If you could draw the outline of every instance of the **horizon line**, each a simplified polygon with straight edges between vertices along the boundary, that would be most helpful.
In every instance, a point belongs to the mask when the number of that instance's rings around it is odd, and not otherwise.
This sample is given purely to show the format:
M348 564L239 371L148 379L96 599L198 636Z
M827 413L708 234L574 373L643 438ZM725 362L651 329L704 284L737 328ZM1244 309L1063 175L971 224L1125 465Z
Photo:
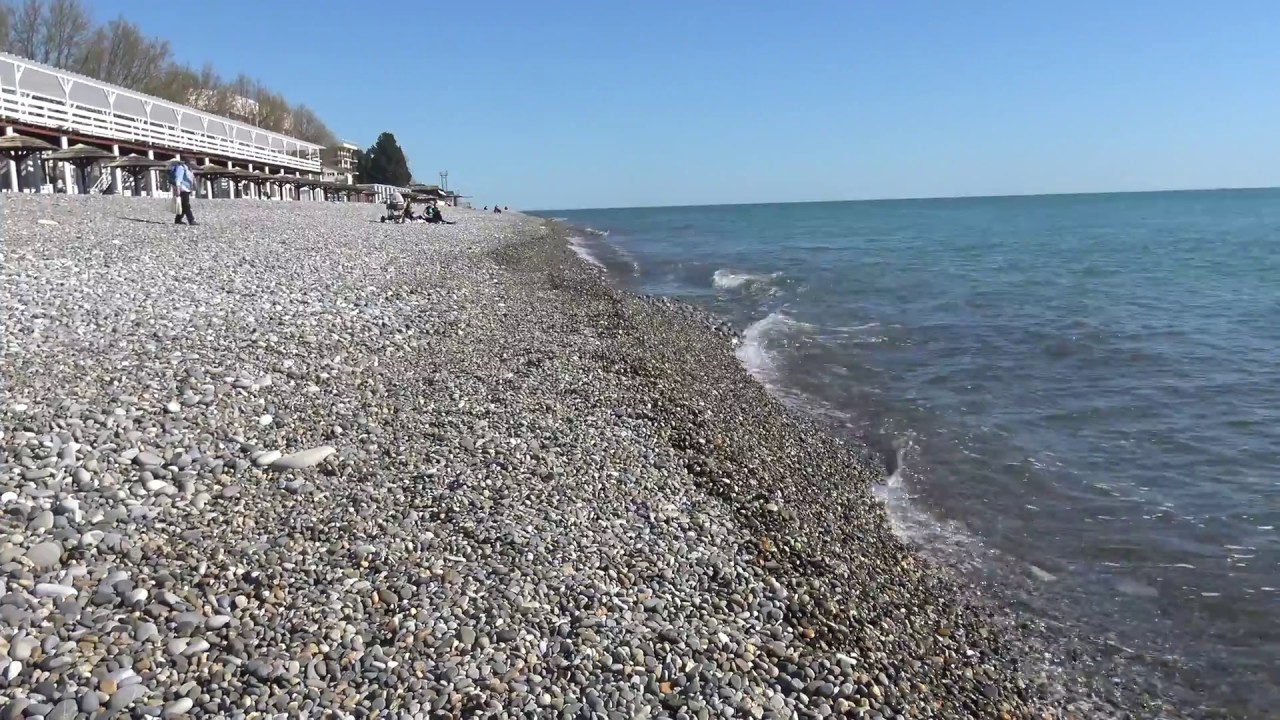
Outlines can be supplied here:
M664 209L722 207L743 207L773 205L853 203L898 202L952 200L1002 199L1048 197L1059 197L1200 192L1218 192L1272 190L1280 189L1280 186L1203 187L1135 190L1016 193L986 195L914 196L821 200L803 200L756 202L701 203L674 205L646 205L564 208L526 210L521 212L536 213L620 210L641 209Z

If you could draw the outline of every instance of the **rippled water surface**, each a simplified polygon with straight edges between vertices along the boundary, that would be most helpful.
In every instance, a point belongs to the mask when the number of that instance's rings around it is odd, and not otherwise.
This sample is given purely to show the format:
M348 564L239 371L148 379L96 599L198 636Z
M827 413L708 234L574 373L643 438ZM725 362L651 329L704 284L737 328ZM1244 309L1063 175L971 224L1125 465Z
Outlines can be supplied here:
M783 399L882 451L892 475L883 493L899 530L938 558L1005 586L1023 609L1100 639L1154 674L1176 676L1179 693L1264 718L1280 699L1280 359L1280 191L1207 192L545 212L585 229L575 247L630 289L693 299L735 319L746 332L738 357Z

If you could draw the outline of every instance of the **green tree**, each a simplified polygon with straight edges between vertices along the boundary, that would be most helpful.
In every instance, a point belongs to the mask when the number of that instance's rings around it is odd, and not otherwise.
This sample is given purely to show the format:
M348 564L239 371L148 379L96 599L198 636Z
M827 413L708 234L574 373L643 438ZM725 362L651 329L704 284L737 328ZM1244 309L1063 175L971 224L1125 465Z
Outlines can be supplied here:
M364 183L379 183L404 187L412 182L412 177L405 154L392 133L383 131L374 144L365 152L360 160L363 166L361 174Z

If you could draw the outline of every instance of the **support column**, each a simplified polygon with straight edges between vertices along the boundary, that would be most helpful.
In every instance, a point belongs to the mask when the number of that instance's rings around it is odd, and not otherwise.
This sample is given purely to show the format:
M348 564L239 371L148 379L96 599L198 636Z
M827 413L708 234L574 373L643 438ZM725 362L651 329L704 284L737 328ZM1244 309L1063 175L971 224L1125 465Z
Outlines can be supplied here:
M258 193L257 189L258 185L256 182L246 183L249 187L249 194L251 198L256 199L258 198ZM247 167L248 172L254 172L254 165L248 162Z
M72 166L66 162L60 162L61 173L65 189L67 194L72 194L72 188L74 187L75 179ZM69 139L65 136L59 136L60 148L66 150L69 146Z
M20 192L18 181L18 162L12 160L7 162L7 171L9 188L13 192ZM4 132L5 137L15 135L14 128L10 127L5 127Z
M156 172L157 172L156 168L147 168L146 185L146 193L148 197L154 197L157 184ZM153 150L147 150L147 157L153 160L155 159Z
M114 194L118 195L122 194L123 188L121 178L121 170L114 167L111 171L111 190ZM112 153L118 158L120 154L119 146L112 144L111 149Z

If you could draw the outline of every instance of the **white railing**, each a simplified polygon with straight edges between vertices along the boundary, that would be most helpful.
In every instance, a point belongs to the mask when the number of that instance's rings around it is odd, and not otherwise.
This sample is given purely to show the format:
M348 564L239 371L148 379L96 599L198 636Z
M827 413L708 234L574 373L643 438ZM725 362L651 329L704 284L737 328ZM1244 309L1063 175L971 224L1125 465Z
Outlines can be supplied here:
M98 81L0 52L0 118L9 121L183 152L224 156L243 161L313 172L321 171L320 146Z

